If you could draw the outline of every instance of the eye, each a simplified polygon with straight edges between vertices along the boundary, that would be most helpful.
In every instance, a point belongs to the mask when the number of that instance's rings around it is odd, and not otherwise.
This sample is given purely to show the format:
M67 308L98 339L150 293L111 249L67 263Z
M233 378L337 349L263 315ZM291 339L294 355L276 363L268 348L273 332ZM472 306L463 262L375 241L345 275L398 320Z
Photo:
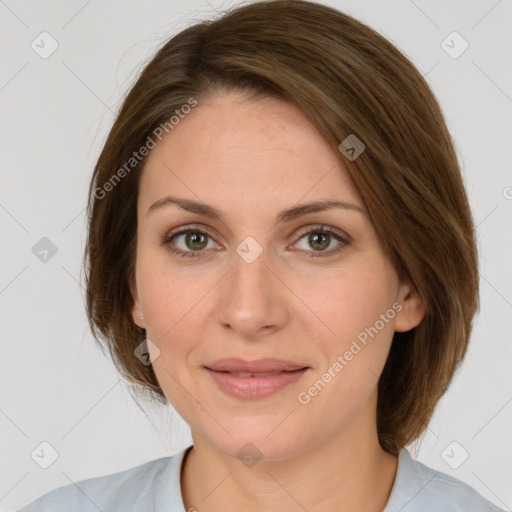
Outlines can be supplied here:
M307 249L300 249L308 252L307 257L323 257L330 256L342 250L349 243L348 238L344 236L336 230L327 226L321 226L311 227L301 233L302 235L299 240L306 239L306 245L315 249L314 251L310 251ZM326 250L330 245L333 239L340 243L333 249Z
M177 231L173 231L162 240L162 244L166 246L170 252L182 257L198 257L208 249L209 241L213 240L205 229L198 227L190 226L186 226ZM322 225L310 227L300 233L300 240L306 239L306 244L314 249L313 251L302 248L299 249L306 252L308 257L317 257L330 256L342 250L349 242L348 238L332 228ZM333 249L327 250L334 239L339 244Z
M208 239L210 237L207 231L198 227L188 226L176 232L172 232L167 236L164 239L162 243L166 246L170 252L179 256L188 257L199 257L203 251L208 245ZM174 244L179 245L180 240L181 239L182 248L177 248L172 245Z

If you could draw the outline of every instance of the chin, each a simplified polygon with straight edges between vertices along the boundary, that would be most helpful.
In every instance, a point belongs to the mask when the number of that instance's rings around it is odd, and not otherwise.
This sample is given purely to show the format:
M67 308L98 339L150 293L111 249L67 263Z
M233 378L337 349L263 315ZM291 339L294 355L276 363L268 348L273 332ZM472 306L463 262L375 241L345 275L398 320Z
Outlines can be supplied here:
M274 415L265 417L260 416L231 418L224 426L230 432L233 437L226 434L216 438L211 437L212 430L208 427L208 443L217 447L218 450L230 456L243 460L252 460L284 460L302 451L304 441L304 429L300 429L293 417Z

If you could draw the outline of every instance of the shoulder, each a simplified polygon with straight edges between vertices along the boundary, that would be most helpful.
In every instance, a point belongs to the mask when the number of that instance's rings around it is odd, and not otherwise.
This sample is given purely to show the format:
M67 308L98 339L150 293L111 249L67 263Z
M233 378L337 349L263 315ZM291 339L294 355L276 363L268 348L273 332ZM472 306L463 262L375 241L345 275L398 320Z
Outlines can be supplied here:
M63 486L53 490L42 496L17 512L62 512L71 510L79 512L97 512L101 510L105 512L119 512L129 510L157 511L156 501L158 490L164 488L162 484L165 479L169 492L169 484L179 473L180 464L185 450L170 457L159 458L120 472L103 476L83 480Z
M388 504L383 512L419 512L435 510L442 510L446 512L502 512L504 511L486 499L473 488L467 484L443 472L431 468L412 458L406 449L400 451L397 473Z

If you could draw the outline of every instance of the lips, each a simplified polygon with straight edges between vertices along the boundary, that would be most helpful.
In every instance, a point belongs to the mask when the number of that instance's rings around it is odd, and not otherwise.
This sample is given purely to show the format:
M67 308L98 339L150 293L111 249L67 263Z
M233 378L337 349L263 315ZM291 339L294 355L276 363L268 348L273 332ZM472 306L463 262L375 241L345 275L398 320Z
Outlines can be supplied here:
M245 361L240 359L233 358L219 360L206 366L205 369L213 380L224 393L239 399L262 399L287 388L302 378L302 377L311 367L289 361L268 358L252 361Z
M278 371L268 372L235 372L231 371L233 372L222 372L225 373L229 373L232 375L242 377L248 377L252 376L257 377L263 377L273 375L275 375L282 372Z

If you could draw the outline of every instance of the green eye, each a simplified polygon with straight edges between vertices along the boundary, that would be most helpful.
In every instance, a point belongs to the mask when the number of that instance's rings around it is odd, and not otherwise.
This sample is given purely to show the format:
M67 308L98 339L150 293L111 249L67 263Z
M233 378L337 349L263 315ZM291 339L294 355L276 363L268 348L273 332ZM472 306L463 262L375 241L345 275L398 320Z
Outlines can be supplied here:
M173 232L164 238L162 242L168 249L171 253L181 257L190 257L195 258L200 257L207 247L209 239L213 240L205 229L191 226L187 226L176 232ZM310 227L301 233L299 240L307 237L307 245L315 250L311 251L303 248L299 250L306 252L308 257L325 257L330 256L340 251L349 243L348 238L332 228L323 225ZM333 249L327 250L334 238L339 244ZM177 241L181 240L184 247L180 248L176 247Z

